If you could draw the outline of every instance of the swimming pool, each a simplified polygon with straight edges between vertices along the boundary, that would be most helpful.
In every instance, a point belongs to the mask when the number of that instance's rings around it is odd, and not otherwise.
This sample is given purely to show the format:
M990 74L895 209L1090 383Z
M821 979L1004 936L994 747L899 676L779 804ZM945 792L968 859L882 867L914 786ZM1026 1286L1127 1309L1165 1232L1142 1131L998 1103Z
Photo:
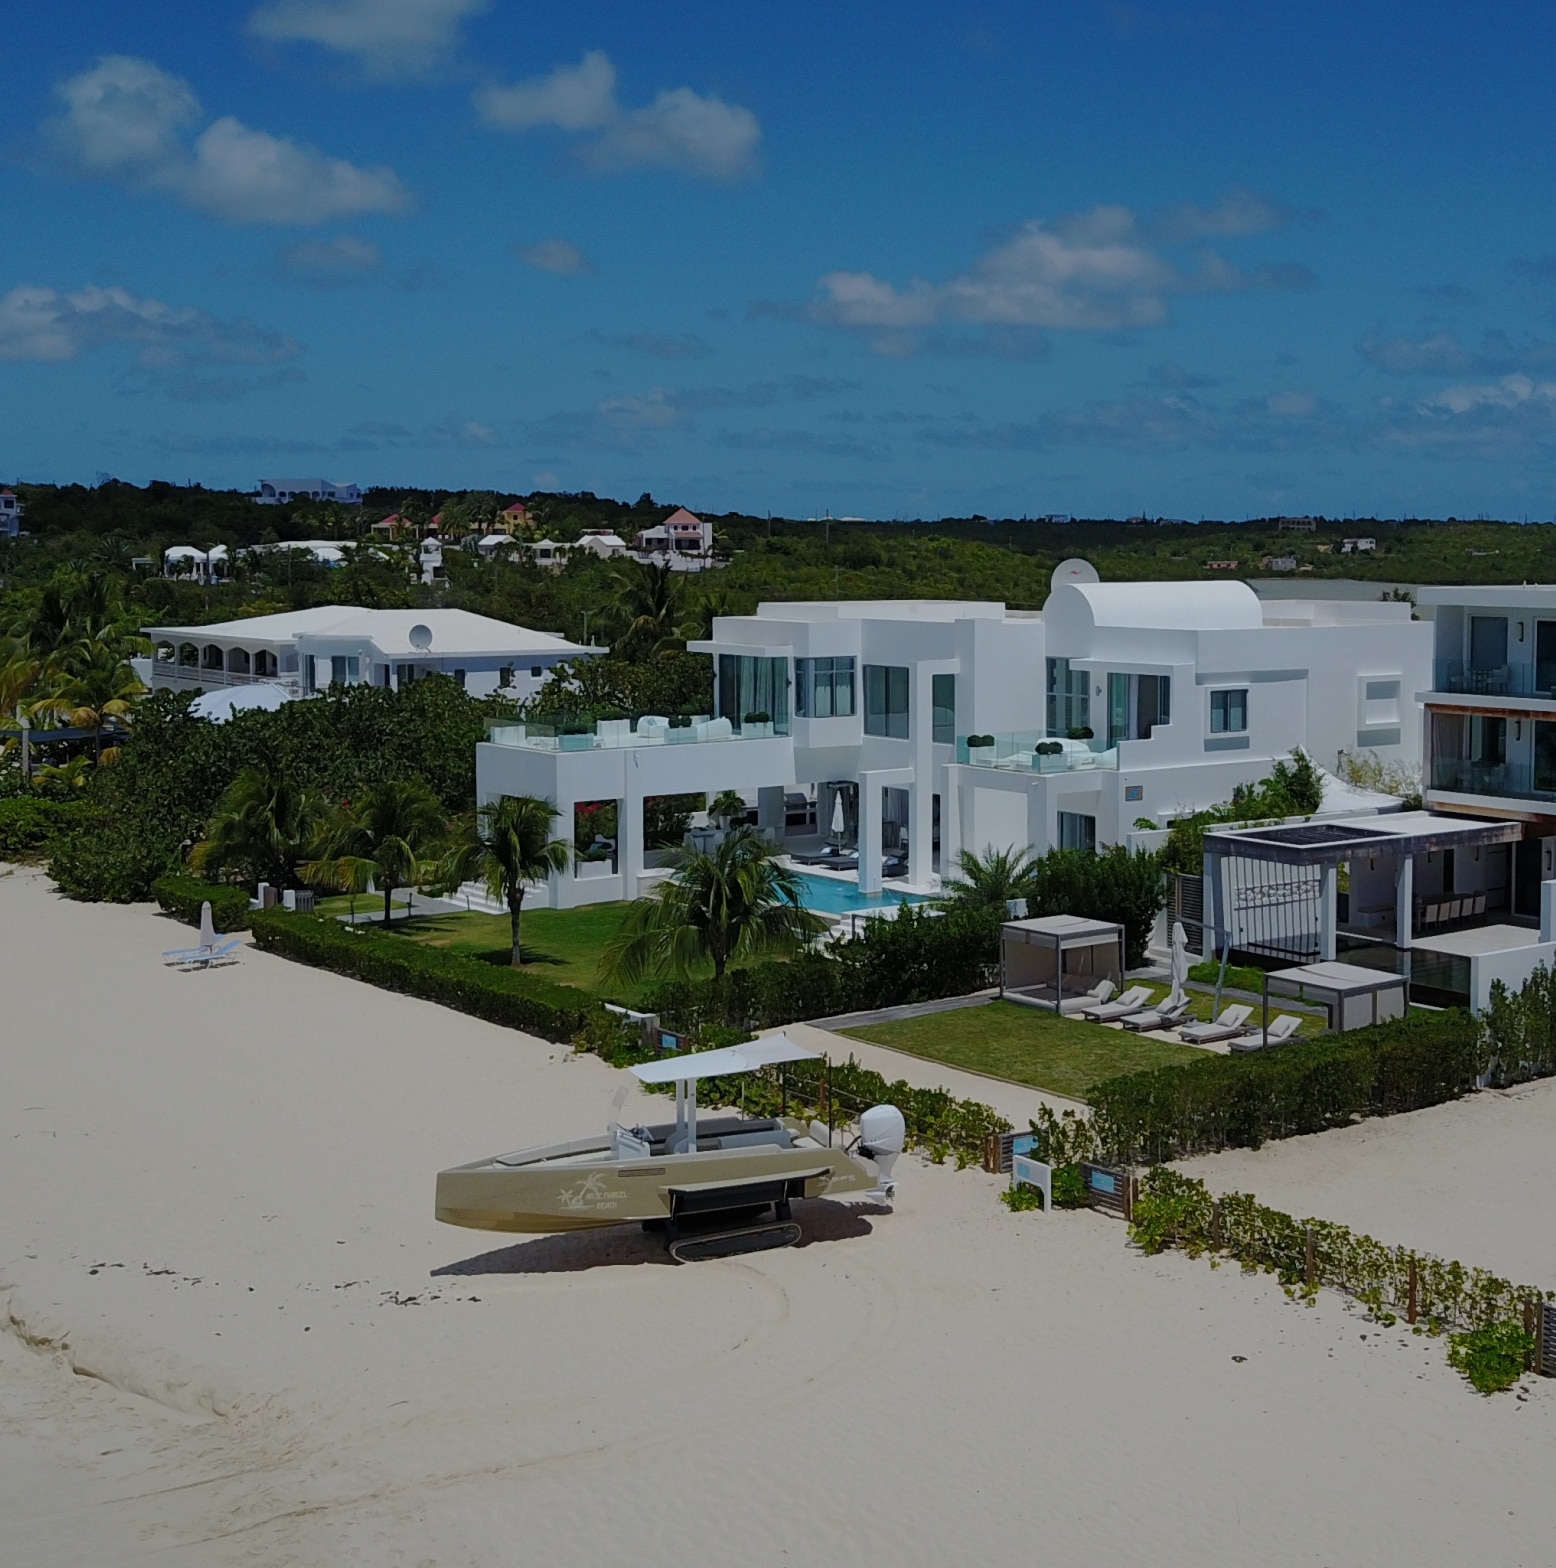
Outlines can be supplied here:
M841 914L881 908L886 905L924 902L923 896L897 892L890 888L875 896L862 895L855 882L798 872L795 879L801 884L801 902L804 907L826 914Z

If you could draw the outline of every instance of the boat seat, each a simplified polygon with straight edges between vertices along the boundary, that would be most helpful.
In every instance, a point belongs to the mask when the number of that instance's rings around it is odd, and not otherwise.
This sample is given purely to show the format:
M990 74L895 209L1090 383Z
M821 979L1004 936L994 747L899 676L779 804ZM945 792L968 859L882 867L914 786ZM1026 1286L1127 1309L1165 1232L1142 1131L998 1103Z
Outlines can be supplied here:
M698 1152L768 1143L791 1147L793 1138L780 1120L725 1116L698 1118ZM658 1157L668 1153L670 1141L676 1134L675 1123L655 1125L634 1130L638 1135L648 1137L651 1155Z

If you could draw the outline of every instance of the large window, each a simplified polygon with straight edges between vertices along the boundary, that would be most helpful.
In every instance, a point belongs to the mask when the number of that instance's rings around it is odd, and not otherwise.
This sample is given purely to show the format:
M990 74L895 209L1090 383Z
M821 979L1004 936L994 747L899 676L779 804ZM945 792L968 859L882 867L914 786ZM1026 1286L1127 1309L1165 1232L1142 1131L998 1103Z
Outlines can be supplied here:
M790 734L788 664L787 658L722 654L718 658L718 706L720 716L727 718L738 733L748 714L767 714L776 734Z
M932 675L932 739L935 744L954 744L956 723L956 678L953 673Z
M1247 689L1219 690L1210 692L1210 729L1213 734L1242 732L1247 730Z
M1155 726L1170 724L1171 679L1167 676L1113 672L1108 675L1108 744L1110 748L1123 740L1149 739Z
M1094 815L1060 811L1057 815L1058 847L1063 850L1077 850L1096 851L1096 821Z
M863 729L867 735L904 739L909 738L909 670L905 667L872 666L866 665L863 670L865 705Z
M855 661L853 657L796 659L795 713L800 717L821 718L837 716L852 716L855 712Z
M1047 705L1046 722L1048 736L1067 737L1077 730L1090 728L1090 703L1087 671L1071 669L1067 658L1048 658L1047 663Z
M1533 788L1540 793L1556 792L1556 723L1535 720L1533 727Z

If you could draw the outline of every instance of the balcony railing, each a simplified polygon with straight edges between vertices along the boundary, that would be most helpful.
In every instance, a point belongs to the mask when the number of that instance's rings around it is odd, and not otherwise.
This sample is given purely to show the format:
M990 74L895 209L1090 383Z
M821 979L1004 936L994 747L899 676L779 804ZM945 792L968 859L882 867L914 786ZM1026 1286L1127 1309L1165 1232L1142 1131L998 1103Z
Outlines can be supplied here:
M496 724L489 727L488 739L491 744L543 751L584 751L781 738L787 738L787 731L777 732L773 724L746 723L737 732L728 719L702 717L672 728L667 719L647 716L634 722L629 720L600 720L590 729L538 723Z
M1556 663L1516 664L1493 667L1479 667L1456 661L1434 661L1434 692L1481 696L1556 697Z
M296 673L261 675L178 664L158 660L151 664L152 685L163 687L185 686L208 689L249 685L261 683L280 685L295 693L299 687L299 677Z
M1432 789L1467 794L1542 801L1556 801L1556 770L1532 768L1528 763L1510 762L1491 763L1457 758L1434 757L1432 761L1430 775Z
M1060 773L1091 770L1118 771L1118 748L1109 748L1098 741L1045 736L1041 730L957 738L957 760L971 765L1013 771ZM992 743L974 745L974 740Z

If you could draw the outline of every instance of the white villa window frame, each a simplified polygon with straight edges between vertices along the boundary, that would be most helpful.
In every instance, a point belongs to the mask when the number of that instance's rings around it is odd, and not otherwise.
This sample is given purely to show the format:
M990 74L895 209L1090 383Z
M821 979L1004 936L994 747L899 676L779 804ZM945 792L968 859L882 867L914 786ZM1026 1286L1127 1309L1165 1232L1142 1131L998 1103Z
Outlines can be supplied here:
M1232 688L1212 689L1209 695L1209 730L1212 735L1246 733L1248 726L1248 688Z
M852 655L799 658L795 659L795 716L806 718L852 717L856 711L855 689L856 661Z
M867 736L905 740L910 738L910 670L908 666L864 665L864 710L863 731Z

